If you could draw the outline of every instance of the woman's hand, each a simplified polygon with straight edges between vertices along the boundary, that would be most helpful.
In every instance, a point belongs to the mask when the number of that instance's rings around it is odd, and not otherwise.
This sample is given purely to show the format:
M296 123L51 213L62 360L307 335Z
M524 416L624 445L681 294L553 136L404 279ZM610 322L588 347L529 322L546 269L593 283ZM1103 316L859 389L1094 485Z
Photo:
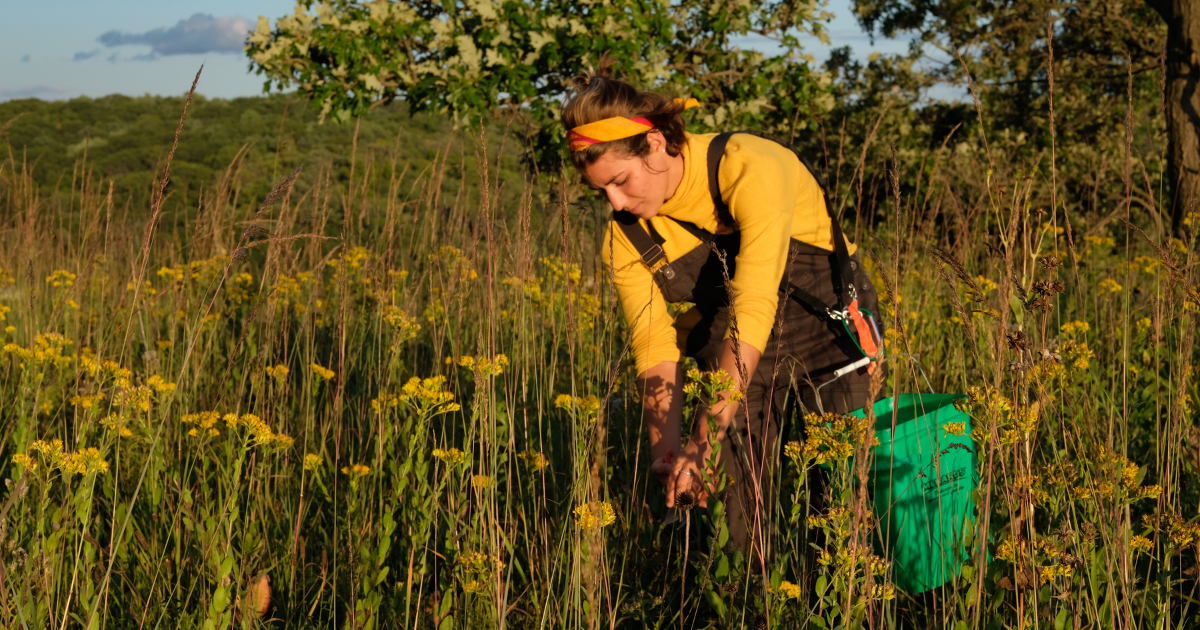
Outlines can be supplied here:
M663 482L666 487L667 497L667 507L674 507L676 498L680 493L691 492L696 498L700 506L707 507L708 488L704 485L702 472L712 449L707 441L698 442L693 438L681 452L673 456L670 461L656 460L651 469Z

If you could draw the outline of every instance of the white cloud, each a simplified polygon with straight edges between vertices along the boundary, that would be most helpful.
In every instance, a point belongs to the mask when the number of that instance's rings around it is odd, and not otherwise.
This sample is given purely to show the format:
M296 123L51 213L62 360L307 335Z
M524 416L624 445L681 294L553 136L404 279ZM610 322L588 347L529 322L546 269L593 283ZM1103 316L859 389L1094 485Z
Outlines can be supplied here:
M198 13L168 28L158 28L142 33L130 33L113 30L98 36L97 41L107 47L126 45L149 45L152 51L149 55L139 55L138 60L146 60L164 55L241 52L246 38L253 28L249 21L240 17L225 17L215 18L211 15Z

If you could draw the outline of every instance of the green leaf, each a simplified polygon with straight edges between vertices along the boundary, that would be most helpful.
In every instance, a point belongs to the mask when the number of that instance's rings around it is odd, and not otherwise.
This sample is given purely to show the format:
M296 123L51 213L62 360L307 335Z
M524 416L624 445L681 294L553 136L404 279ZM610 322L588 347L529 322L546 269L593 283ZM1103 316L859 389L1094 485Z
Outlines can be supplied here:
M224 612L229 602L229 596L226 587L220 586L214 591L212 603L214 610L219 613Z
M1016 295L1011 295L1009 299L1010 310L1012 311L1015 321L1019 327L1024 327L1024 306L1020 300Z

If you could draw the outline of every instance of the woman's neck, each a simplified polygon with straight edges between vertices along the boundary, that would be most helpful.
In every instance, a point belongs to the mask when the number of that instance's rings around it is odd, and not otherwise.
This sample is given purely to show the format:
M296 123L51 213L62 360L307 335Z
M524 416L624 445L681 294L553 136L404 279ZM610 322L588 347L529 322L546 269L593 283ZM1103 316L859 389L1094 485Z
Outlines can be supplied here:
M668 156L667 183L665 203L673 198L679 187L684 176L686 164L682 152L677 156Z

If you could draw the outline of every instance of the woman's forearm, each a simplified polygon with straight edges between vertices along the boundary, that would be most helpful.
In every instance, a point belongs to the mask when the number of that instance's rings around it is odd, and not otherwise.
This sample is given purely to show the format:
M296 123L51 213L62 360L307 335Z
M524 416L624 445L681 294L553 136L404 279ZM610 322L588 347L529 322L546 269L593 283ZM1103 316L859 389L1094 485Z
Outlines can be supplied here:
M642 394L643 408L643 416L650 436L651 454L653 461L663 461L668 453L677 454L681 452L681 422L683 401L682 388L682 367L678 362L664 361L644 371L638 378L638 391Z

